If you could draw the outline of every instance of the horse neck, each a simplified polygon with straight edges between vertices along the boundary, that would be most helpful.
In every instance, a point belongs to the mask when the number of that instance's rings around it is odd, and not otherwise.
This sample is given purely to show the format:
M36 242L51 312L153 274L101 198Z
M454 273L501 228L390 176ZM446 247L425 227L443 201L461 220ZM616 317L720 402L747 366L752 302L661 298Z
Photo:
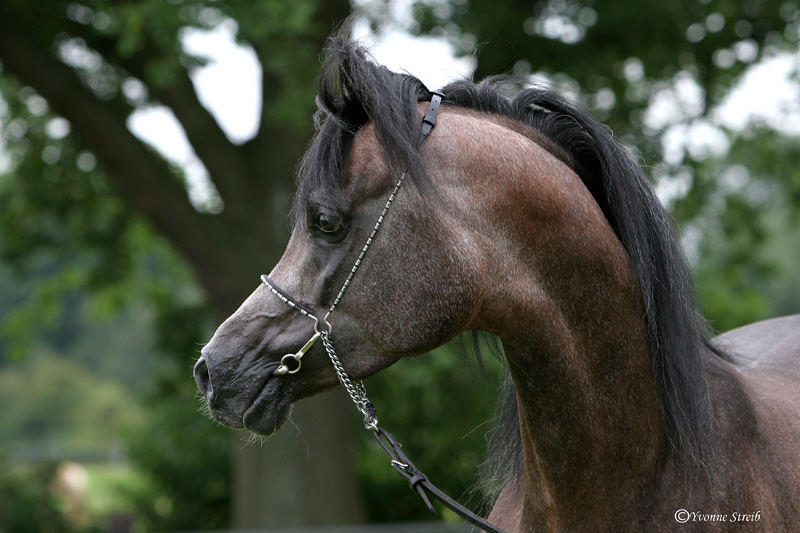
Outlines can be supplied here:
M508 492L517 493L513 505L523 505L522 517L536 517L537 524L521 524L520 531L539 530L543 520L552 529L579 529L590 524L596 529L636 519L637 503L654 480L657 463L664 449L659 410L653 381L642 298L626 253L591 196L574 173L550 156L548 164L532 169L533 176L510 176L499 194L491 198L492 237L483 241L495 243L487 255L492 271L484 276L490 282L481 311L482 327L500 335L517 395L519 426L524 458L522 493L510 486L498 502L510 502Z
M523 459L523 492L516 497L522 497L523 516L543 519L554 530L581 530L590 524L600 525L607 521L605 529L612 530L617 520L630 524L635 522L640 501L654 481L659 457L663 450L658 409L647 362L638 365L635 358L646 359L623 340L627 336L639 336L638 325L632 324L628 331L612 328L621 338L613 339L608 336L597 336L573 326L570 318L554 313L550 324L536 323L520 324L522 334L501 336L515 389ZM539 529L539 522L519 529L525 531ZM597 312L604 314L616 311L609 309Z

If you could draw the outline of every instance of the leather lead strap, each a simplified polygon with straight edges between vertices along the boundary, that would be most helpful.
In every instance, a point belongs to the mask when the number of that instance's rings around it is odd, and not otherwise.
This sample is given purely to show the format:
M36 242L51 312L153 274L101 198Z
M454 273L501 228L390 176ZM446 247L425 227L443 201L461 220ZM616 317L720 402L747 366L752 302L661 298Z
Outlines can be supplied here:
M498 528L460 504L451 498L429 480L427 476L402 452L402 445L394 439L390 433L378 425L373 431L374 437L378 443L391 459L391 465L408 482L412 489L416 490L429 510L436 512L430 500L431 496L462 518L489 533L505 533L504 530Z

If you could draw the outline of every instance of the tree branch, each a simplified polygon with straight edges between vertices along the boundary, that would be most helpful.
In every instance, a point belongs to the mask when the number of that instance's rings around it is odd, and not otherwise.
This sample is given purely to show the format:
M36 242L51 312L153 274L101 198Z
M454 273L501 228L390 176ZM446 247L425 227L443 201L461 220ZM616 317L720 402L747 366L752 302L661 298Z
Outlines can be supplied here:
M156 92L156 96L172 110L185 131L190 142L198 156L204 163L219 191L228 206L243 202L247 197L247 186L248 170L244 164L240 147L230 142L215 119L199 100L193 85L187 73L182 70L176 83Z
M175 82L168 86L156 89L149 87L156 99L171 109L184 130L193 149L208 171L214 183L228 207L232 208L245 202L248 197L246 187L248 172L242 157L242 149L230 142L216 120L208 110L199 100L192 82L185 69L181 69ZM146 43L134 54L123 57L116 53L116 40L97 34L88 26L68 21L60 21L70 34L80 37L94 50L99 53L110 63L116 63L138 79L146 81L146 66L148 62L159 58L159 53L152 44Z
M351 7L349 0L328 0L320 3L310 19L307 31L294 34L288 38L295 42L285 43L296 51L303 51L304 61L288 76L282 72L271 72L269 68L271 62L267 59L274 52L268 43L251 43L259 60L263 67L262 76L262 105L261 128L253 144L260 146L264 144L264 140L272 137L275 133L264 127L270 123L270 107L286 98L284 93L292 87L291 81L300 81L302 88L314 83L320 67L319 63L320 53L323 49L330 33L349 15ZM314 110L313 97L315 91L311 90L309 94L308 110ZM295 127L296 132L306 135L309 128L304 126L299 128Z
M142 214L189 259L196 268L217 309L231 308L243 296L243 287L239 286L244 277L242 270L250 265L256 270L264 261L263 254L242 243L257 242L263 235L254 236L225 215L204 215L195 211L188 201L186 190L169 169L165 161L151 151L127 129L124 118L115 113L83 86L74 72L15 30L0 25L0 57L6 69L16 75L20 81L33 87L47 100L52 108L70 122L84 144L94 152L103 166L116 182L127 201ZM220 270L231 274L223 278L217 275Z

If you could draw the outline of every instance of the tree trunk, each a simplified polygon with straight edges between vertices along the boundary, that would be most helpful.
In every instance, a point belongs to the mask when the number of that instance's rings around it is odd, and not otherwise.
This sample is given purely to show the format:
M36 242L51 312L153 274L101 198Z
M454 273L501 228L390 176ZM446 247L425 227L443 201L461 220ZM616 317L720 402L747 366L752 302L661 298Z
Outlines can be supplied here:
M0 56L4 69L45 97L53 110L68 120L73 129L113 179L126 202L150 222L190 264L209 295L209 303L217 319L224 320L259 283L258 275L268 270L286 243L286 215L294 168L311 132L300 132L283 123L270 123L266 112L269 102L264 102L265 114L258 137L241 147L230 143L195 95L187 74L183 71L171 86L154 89L151 93L174 111L199 157L203 160L225 202L225 210L219 216L199 213L189 204L184 186L162 158L156 155L126 128L128 108L100 99L54 53L51 36L32 26L31 12L7 10L0 9ZM243 445L243 434L232 434L233 458L232 522L237 527L356 523L364 517L352 455L352 410L341 390L328 396L304 401L296 408L294 420L262 447ZM115 43L81 25L70 23L61 13L42 11L36 17L47 17L48 24L67 34L75 32L101 52L110 64L117 64L143 79L150 51L146 46L134 56L117 56ZM350 9L348 0L321 1L308 34L300 37L309 40L316 55L335 22L343 19ZM279 80L264 84L265 90L277 90ZM310 126L312 101L304 113Z
M244 434L238 434L233 443L239 451L234 455L234 492L237 496L233 502L234 528L246 528L272 526L305 526L331 524L354 524L364 521L364 510L353 463L352 434L354 413L344 392L338 389L323 395L301 401L296 405L292 420L280 431L261 446L247 443L250 439Z

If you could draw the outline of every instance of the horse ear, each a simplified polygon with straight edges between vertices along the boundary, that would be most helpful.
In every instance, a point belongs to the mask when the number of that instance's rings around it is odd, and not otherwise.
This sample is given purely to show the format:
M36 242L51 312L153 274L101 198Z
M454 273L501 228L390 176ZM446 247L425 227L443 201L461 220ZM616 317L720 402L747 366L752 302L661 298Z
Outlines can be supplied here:
M388 70L378 64L369 56L368 51L350 40L348 36L352 24L344 24L333 36L329 37L324 52L324 60L318 86L318 108L323 110L328 116L335 116L349 125L348 130L367 122L369 118L369 109L374 103L375 95L368 89L374 80L380 78L379 69Z

